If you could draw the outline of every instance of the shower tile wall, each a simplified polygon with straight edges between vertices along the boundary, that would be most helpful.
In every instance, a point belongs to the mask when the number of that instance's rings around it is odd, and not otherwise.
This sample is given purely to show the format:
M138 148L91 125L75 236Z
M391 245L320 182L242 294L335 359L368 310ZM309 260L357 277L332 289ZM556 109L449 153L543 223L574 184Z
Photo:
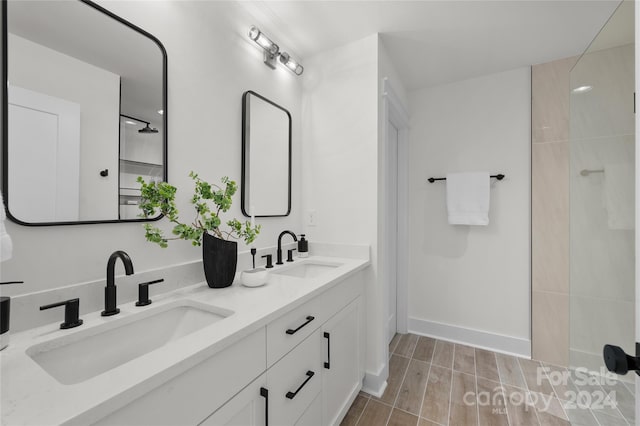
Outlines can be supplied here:
M578 58L574 57L532 66L532 298L532 355L534 359L564 366L569 364L569 112L570 70Z

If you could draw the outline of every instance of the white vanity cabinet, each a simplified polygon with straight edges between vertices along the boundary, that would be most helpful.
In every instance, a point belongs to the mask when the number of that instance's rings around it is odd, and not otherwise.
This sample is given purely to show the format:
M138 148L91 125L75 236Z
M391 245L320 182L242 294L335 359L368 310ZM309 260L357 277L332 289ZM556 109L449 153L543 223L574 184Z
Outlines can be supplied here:
M363 337L361 330L362 320L362 297L358 297L345 307L322 326L323 344L324 351L322 377L323 399L323 424L328 425L339 424L361 387L363 375L363 353L362 349Z
M233 398L214 413L203 421L199 426L267 426L267 415L268 417L267 404L269 395L266 386L266 374L262 374Z
M364 276L360 273L356 273L272 321L228 348L102 419L99 424L160 424L245 426L326 425L339 424L361 387L364 375L363 300Z

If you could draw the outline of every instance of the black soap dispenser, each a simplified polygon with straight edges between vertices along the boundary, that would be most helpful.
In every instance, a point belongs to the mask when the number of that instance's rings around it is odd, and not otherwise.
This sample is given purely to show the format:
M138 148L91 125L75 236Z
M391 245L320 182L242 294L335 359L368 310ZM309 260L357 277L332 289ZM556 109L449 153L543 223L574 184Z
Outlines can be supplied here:
M298 241L298 253L299 257L304 258L308 257L309 253L308 252L308 240L305 239L305 234L301 234L300 237L301 237Z
M4 349L8 346L9 340L10 318L10 297L2 296L0 299L0 351ZM20 281L10 281L8 282L0 282L0 285L11 284L20 284L24 282Z

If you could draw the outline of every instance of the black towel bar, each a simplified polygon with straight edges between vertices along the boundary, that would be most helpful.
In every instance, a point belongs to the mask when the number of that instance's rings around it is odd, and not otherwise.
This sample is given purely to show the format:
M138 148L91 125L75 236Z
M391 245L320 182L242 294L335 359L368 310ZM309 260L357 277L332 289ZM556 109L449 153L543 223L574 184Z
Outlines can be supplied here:
M430 177L429 179L428 177L428 182L433 183L436 181L441 181L446 180L446 176L445 178L436 178ZM499 174L495 175L490 175L491 178L495 178L498 180L502 180L505 176L504 174Z

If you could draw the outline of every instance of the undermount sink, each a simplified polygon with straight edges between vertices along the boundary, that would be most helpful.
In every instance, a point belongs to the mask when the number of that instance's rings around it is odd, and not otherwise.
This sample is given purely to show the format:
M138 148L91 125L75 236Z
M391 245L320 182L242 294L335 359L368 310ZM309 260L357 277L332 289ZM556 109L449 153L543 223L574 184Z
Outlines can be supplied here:
M313 278L324 274L342 265L343 264L338 263L303 261L305 263L300 263L290 267L286 267L281 270L274 271L273 274L283 275L302 278Z
M34 361L59 382L66 385L79 383L110 370L230 316L234 312L187 300L177 302L143 312L109 323L97 326L66 336L32 346L26 352Z

